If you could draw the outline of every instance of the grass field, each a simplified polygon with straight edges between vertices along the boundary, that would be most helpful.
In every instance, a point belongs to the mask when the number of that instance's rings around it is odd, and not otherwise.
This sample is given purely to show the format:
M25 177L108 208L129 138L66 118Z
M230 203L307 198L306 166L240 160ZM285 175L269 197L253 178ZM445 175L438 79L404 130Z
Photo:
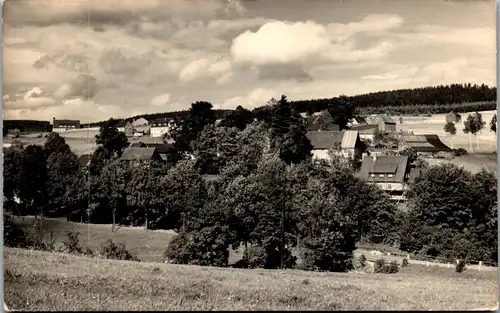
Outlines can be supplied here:
M448 269L410 265L397 274L335 273L321 273L292 270L243 270L203 267L93 259L62 254L7 248L4 253L5 283L5 303L13 310L181 310L430 310L461 310L494 307L498 299L497 283L497 272L466 271L460 274Z
M456 149L463 148L470 152L479 153L490 153L496 151L496 138L495 133L490 131L489 124L496 111L482 111L481 114L483 119L486 123L483 130L477 136L479 144L479 150L476 146L476 136L472 136L472 140L473 152L470 148L470 136L463 132L464 122L469 114L474 113L461 113L462 118L460 123L456 123L457 132L455 136L451 137L443 129L446 123L445 114L437 114L430 117L424 116L404 116L402 125L399 122L399 116L395 116L391 117L396 121L396 130L412 131L416 134L434 134L439 135L441 141L447 145Z

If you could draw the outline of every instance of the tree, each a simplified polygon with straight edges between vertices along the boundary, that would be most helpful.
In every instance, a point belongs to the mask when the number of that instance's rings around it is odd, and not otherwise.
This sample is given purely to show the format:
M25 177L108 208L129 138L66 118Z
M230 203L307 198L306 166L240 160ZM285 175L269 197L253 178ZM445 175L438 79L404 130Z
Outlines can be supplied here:
M129 142L124 132L119 132L116 126L118 121L111 118L103 124L100 128L99 134L96 135L96 143L109 152L108 155L110 156L115 155L120 157L124 149L129 146Z
M179 132L177 133L175 138L176 146L179 151L191 151L194 146L193 144L196 140L200 132L202 132L206 125L215 123L215 115L212 109L212 104L208 102L201 102L197 101L199 102L192 103L189 113L187 117L184 121Z
M451 122L449 122L445 124L444 129L445 132L449 133L451 138L455 135L457 130L456 129L455 124ZM452 141L452 149L453 147L453 139Z
M271 129L270 133L271 137L271 146L273 150L278 152L280 157L288 164L292 163L297 164L311 157L312 146L309 140L306 136L306 128L300 115L291 109L285 95L283 95L278 103L274 107L274 112L271 118Z
M45 151L47 158L50 154L57 153L71 153L71 150L68 144L66 143L64 138L60 136L57 132L51 132L48 136L43 147L43 150Z
M101 173L101 181L103 190L109 202L109 208L111 209L112 223L112 231L116 231L117 220L119 220L126 215L123 210L126 206L126 184L127 180L126 173L126 169L123 162L118 160L107 163ZM123 211L117 211L120 207Z
M469 115L464 123L464 130L463 128L464 133L476 136L477 145L476 143L477 148L479 148L479 140L477 136L477 135L483 128L485 124L486 123L482 120L482 116L480 113L476 112L472 114ZM470 140L470 147L472 150L472 143Z
M235 127L241 130L245 129L246 126L253 121L253 116L252 112L246 109L239 105L236 109L227 114L225 118L223 119L222 120L219 126L224 127Z
M492 118L490 122L490 130L496 133L497 127L497 115L495 114Z
M23 163L23 148L13 146L4 150L3 175L3 179L4 211L13 211L15 206L15 202L14 200L17 195L18 198L20 191L22 178L20 169L22 169Z
M409 209L401 229L401 236L400 249L407 251L451 258L458 258L496 262L498 245L496 237L498 230L496 222L497 216L497 182L494 174L486 171L482 171L473 175L469 172L452 164L446 164L432 167L422 173L421 177L414 182L407 193Z
M19 198L27 207L29 211L27 212L34 214L36 218L39 212L43 216L43 208L47 202L47 169L45 157L42 146L30 145L23 150L21 164L19 171Z
M202 174L219 174L222 169L238 154L238 136L239 132L237 128L220 127L216 127L213 125L207 125L199 135L197 140L196 149L194 154L201 168Z
M345 129L348 123L354 116L354 107L347 96L340 96L332 101L328 106L328 110L333 119L335 124L339 125L339 130Z

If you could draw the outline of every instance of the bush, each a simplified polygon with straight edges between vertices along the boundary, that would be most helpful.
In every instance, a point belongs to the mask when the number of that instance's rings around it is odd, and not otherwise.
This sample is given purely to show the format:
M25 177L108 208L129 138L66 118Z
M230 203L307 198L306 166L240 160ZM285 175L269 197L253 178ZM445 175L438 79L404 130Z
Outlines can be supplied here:
M165 259L171 263L180 264L186 264L206 266L217 266L224 267L228 265L229 249L229 242L227 238L227 233L223 227L215 226L201 228L200 231L189 233L183 231L171 241L164 255Z
M111 239L109 239L102 245L101 250L101 256L107 259L124 260L140 262L140 261L137 257L133 255L128 251L123 243L119 243L118 245L114 244Z
M265 249L261 247L253 246L251 246L244 250L243 258L242 261L243 261L247 268L264 268L266 264L267 255Z
M26 249L30 249L46 251L54 251L55 237L53 236L53 232L50 232L48 238L43 238L42 234L39 230L39 224L35 223L30 229L29 231L24 230L18 225L13 221L12 216L4 211L4 245L8 247L12 247Z
M466 270L466 264L465 260L459 260L459 261L456 266L456 272L460 273Z
M393 261L390 263L388 265L384 259L377 259L375 263L374 268L374 272L376 273L393 274L399 272L399 267L396 261Z
M367 260L364 254L360 255L360 256L357 261L356 267L359 268L364 268L366 266L366 262Z
M63 241L63 246L60 251L63 252L71 254L85 254L86 250L80 243L79 240L79 232L74 232L70 230L71 231L66 231L67 239Z
M454 156L459 156L466 155L468 153L467 150L463 149L464 148L461 148L457 149L453 149L453 152Z
M404 267L408 266L409 262L408 263L408 259L404 258L402 262L402 265L400 266Z

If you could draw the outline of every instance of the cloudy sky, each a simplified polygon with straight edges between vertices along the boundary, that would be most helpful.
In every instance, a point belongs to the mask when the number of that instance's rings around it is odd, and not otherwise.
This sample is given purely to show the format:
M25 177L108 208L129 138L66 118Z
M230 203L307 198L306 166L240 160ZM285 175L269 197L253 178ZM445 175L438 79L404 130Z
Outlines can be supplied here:
M84 121L98 121L113 117L126 117L138 114L188 109L192 101L203 100L212 102L215 108L234 108L241 105L250 109L282 94L293 100L356 94L385 90L460 82L496 84L495 1L439 0L147 0L70 0L12 0L4 2L4 28L3 39L4 119L33 119L72 118Z

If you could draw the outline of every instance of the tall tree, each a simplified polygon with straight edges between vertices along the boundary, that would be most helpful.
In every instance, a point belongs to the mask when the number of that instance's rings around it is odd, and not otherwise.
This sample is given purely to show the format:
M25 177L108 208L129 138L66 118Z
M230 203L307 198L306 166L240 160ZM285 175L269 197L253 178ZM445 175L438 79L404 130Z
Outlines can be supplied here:
M110 155L114 155L121 156L123 151L129 144L128 140L124 132L119 132L116 126L118 121L111 118L103 124L100 128L99 134L96 135L96 143L108 151L109 151Z
M28 145L23 151L21 168L19 170L19 198L27 207L30 213L34 214L36 216L39 214L43 215L43 209L47 202L47 169L45 155L42 147L35 145Z
M497 127L497 114L495 114L492 118L490 122L490 130L496 133Z
M227 114L225 118L223 119L222 120L219 126L224 127L235 127L241 130L245 129L246 125L252 122L253 120L253 116L252 112L246 109L239 105L236 109Z
M354 110L355 110L354 106L351 102L348 97L344 96L339 96L341 97L335 98L333 102L328 105L328 110L333 119L334 123L338 125L340 130L345 129L348 123L354 116Z
M464 133L468 134L473 135L476 137L476 145L478 149L479 147L479 140L477 136L477 135L483 128L485 124L480 113L476 112L473 114L469 115L464 123L464 130L463 128ZM470 147L472 150L472 143L470 140Z
M213 125L207 125L203 131L199 134L196 145L195 156L201 168L202 174L219 174L222 169L238 154L238 148L237 137L239 133L238 128L216 127Z
M108 200L111 211L112 223L112 231L116 231L117 227L116 226L119 221L126 216L126 212L123 211L126 207L126 185L128 180L126 176L126 172L127 170L123 162L116 160L117 161L110 162L104 167L101 173L101 182L103 190Z
M453 137L456 133L457 131L454 123L450 122L449 122L445 124L444 129L445 132L449 133L449 134L452 139L452 149L453 147Z
M43 149L48 157L50 154L55 153L69 153L72 151L71 150L68 144L66 143L64 138L60 136L57 132L51 132L48 136L43 147Z
M300 115L291 108L284 94L274 107L274 111L271 120L271 147L274 151L278 151L280 157L288 164L292 163L297 164L307 159L311 156L312 146L309 140L306 136L307 131L304 123Z

